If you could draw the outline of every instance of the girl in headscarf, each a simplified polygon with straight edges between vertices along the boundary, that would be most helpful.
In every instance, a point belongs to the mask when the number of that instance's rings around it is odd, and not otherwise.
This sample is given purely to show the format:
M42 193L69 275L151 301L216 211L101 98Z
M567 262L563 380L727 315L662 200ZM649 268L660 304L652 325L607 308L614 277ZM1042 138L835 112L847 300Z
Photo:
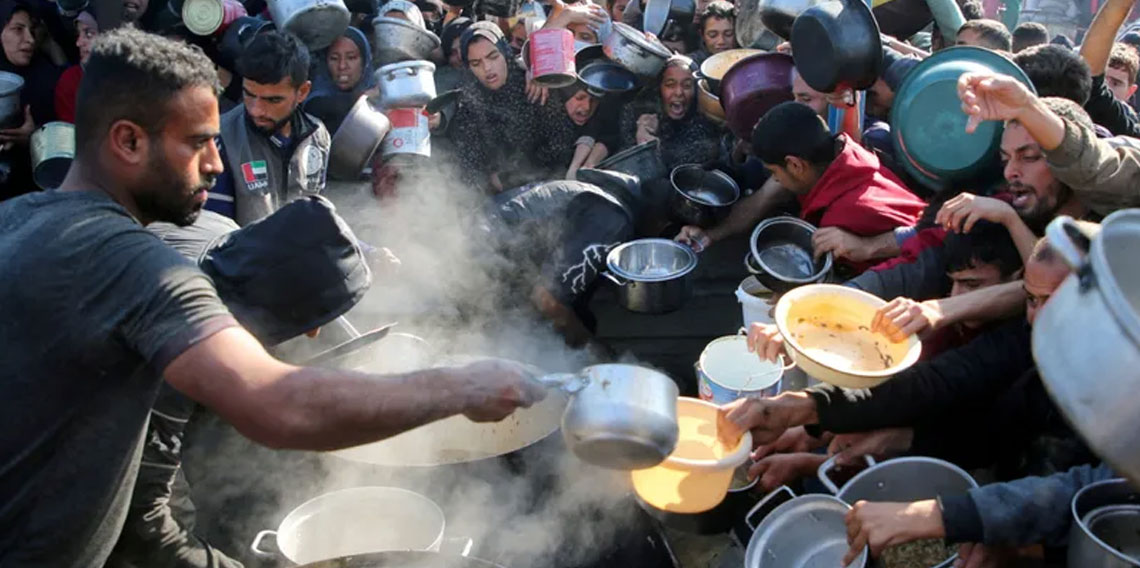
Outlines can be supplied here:
M313 82L313 93L305 103L305 111L321 120L330 133L335 133L353 105L363 94L374 86L370 45L364 33L354 27L349 28L316 58L317 67Z
M79 85L83 75L83 66L87 61L93 44L99 32L99 25L90 7L76 15L75 24L77 35L75 43L79 53L79 63L67 68L61 76L55 88L54 107L58 120L67 122L74 123Z
M525 73L513 62L511 50L500 28L491 22L478 22L462 33L460 44L461 57L475 80L473 86L463 90L452 126L461 170L466 182L496 192L532 181L562 177L572 157L575 137L559 105L553 104L536 105L528 102Z
M56 119L54 104L54 92L61 70L37 49L34 31L38 21L30 6L16 0L0 0L0 22L3 26L0 32L0 70L18 75L25 81L20 94L21 110L10 124L0 125L0 167L0 187L0 199L36 190L31 177L30 153L28 147L30 137L37 126Z
M658 79L657 85L643 92L641 97L623 109L621 123L622 143L625 148L659 139L661 156L665 164L670 170L675 166L688 163L704 163L718 158L720 130L697 111L694 73L696 69L691 59L676 54L668 60Z

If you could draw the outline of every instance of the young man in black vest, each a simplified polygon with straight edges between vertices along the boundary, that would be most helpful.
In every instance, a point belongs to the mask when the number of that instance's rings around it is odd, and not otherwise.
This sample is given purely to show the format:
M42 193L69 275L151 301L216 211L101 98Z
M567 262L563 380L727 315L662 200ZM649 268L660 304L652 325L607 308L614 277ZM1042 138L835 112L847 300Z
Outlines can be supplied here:
M312 89L308 74L310 63L306 47L294 36L274 32L259 35L251 42L237 62L237 72L242 78L242 104L221 116L221 135L217 141L225 167L209 197L206 208L230 217L243 226L265 217L286 203L304 195L318 194L324 189L330 144L330 135L320 120L302 111L300 107Z

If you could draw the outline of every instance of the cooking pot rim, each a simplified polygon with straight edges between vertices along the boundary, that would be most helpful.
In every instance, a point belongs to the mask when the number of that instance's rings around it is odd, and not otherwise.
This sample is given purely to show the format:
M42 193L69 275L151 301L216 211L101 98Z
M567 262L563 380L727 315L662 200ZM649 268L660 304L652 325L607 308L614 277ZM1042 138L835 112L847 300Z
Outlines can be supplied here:
M707 58L699 65L699 70L702 77L717 80L723 79L724 75L737 63L755 55L767 53L763 50L752 48L746 48L742 47L727 50L714 54ZM737 60L734 64L724 69L724 71L719 77L715 77L708 72L712 69L712 63L725 59L730 59L732 55L742 52L751 52Z
M432 38L434 44L438 47L441 43L439 37L432 32L400 18L395 18L384 16L377 16L372 21L373 27L383 24L390 24L407 29L414 30L424 36ZM383 34L374 34L378 36Z
M630 147L615 154L609 157L598 164L598 169L605 169L602 165L611 165L631 156L635 156L648 150L655 149L660 142L657 140L651 140L651 141Z
M387 64L377 68L373 75L379 76L380 72L385 72L407 68L425 68L430 71L434 72L436 68L435 64L429 61L423 60L410 60L401 62Z
M669 239L655 238L644 238L625 242L611 250L607 256L606 264L610 271L625 279L637 282L663 282L675 280L686 276L696 268L698 261L696 254L687 246ZM682 252L687 260L685 266L667 275L662 276L648 277L631 273L621 269L617 262L623 252L637 246L646 246L652 244L659 244L671 247Z
M675 191L688 200L700 205L716 208L729 207L736 203L740 197L740 192L739 185L730 176L718 169L706 169L699 164L683 164L675 167L670 174L670 183ZM724 203L710 203L690 195L687 191L680 188L677 183L676 177L679 173L690 170L697 170L714 176L727 183L733 190L733 196L731 200Z
M699 370L704 374L707 380L725 389L746 392L743 387L724 384L708 374L705 362L710 353L710 349L716 344L721 343L747 341L747 337L743 333L718 337L709 342L703 349L698 359ZM755 386L749 385L748 391L760 391L775 385L783 378L784 370L782 363L784 356L780 356L781 363L774 363L765 359L760 361L761 364L772 367L763 377L775 376L775 380L764 379L767 384L761 383Z
M770 519L778 518L778 514L787 514L787 511L796 507L800 507L813 501L819 501L842 506L844 511L850 510L851 506L834 496L823 493L810 493L802 495L795 496L771 510L756 526L745 548L744 564L745 568L760 568L760 561L752 562L763 551L759 548L764 532L760 529L769 528L765 525ZM864 567L868 564L868 550L865 546L863 550L849 568ZM781 490L779 488L772 492Z
M785 341L795 352L795 358L802 357L820 366L857 379L880 379L889 378L910 367L916 362L921 354L921 343L917 337L913 335L908 338L909 347L905 358L890 368L878 371L859 371L848 369L836 369L832 366L822 362L808 354L789 331L785 322L790 303L796 300L800 296L818 291L829 291L845 295L860 297L871 300L873 304L886 305L885 301L867 292L847 286L832 284L808 284L794 289L784 294L776 304L774 321Z
M1104 243L1109 231L1113 231L1115 226L1123 223L1132 224L1140 224L1140 209L1124 209L1112 213L1103 220L1100 233L1093 239L1086 262L1090 264L1095 280L1094 288L1107 305L1119 325L1136 345L1140 345L1140 318L1124 293L1120 282L1117 281L1116 274L1108 259Z
M635 44L653 55L663 59L668 59L672 55L670 51L662 45L649 40L637 29L622 22L613 22L613 29L619 33L620 37ZM604 43L608 43L611 41L608 37Z
M25 82L23 78L17 74L5 71L0 71L0 97L11 95L23 87Z
M1084 536L1093 542L1104 551L1108 553L1118 560L1133 565L1137 565L1136 560L1121 553L1098 537L1087 527L1082 517L1078 515L1077 507L1079 500L1089 492L1113 485L1122 484L1132 489L1132 485L1125 478L1113 478L1090 483L1076 492L1070 504L1070 509L1072 516L1073 526L1078 528Z
M970 474L960 467L945 460L926 456L903 456L881 461L861 471L843 485L835 496L844 502L848 502L843 496L856 482L872 475L878 470L884 469L891 464L923 463L941 466L961 476L973 488L979 488L978 482Z
M827 274L833 268L833 256L830 252L825 255L823 266L818 270L806 278L795 278L782 275L771 269L761 258L756 244L758 238L762 232L770 227L780 224L793 224L810 230L813 234L817 229L814 225L796 217L786 216L778 216L766 219L755 227L750 238L750 246L753 262L767 274L780 281L795 284L809 284L817 282Z
M589 87L601 91L608 93L623 93L631 91L637 88L637 81L636 74L617 63L607 60L596 60L588 63L581 68L578 72L579 79ZM591 74L591 70L604 70L624 74L631 84L630 88L607 88L599 84L595 84L587 81L586 76ZM621 154L615 154L616 157Z

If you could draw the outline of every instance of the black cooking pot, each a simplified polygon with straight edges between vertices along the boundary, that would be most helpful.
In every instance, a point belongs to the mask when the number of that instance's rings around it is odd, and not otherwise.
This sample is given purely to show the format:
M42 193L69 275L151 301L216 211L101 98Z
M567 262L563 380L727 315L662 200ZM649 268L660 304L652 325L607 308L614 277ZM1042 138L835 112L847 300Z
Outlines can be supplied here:
M726 217L732 206L739 198L740 192L738 185L730 176L718 170L705 170L700 164L687 164L676 167L672 172L670 178L674 191L672 198L673 215L679 220L687 224L708 228L714 226Z
M804 11L795 19L791 33L791 42L796 69L807 84L817 91L828 93L845 88L860 90L868 89L878 78L882 61L882 47L879 27L868 5L861 0L827 0Z
M746 267L764 286L777 293L783 293L802 285L821 282L829 275L833 261L831 252L819 259L815 259L812 238L816 229L813 225L795 217L782 216L766 219L755 228L751 237L751 251L746 258Z
M302 565L298 568L504 568L503 566L487 561L474 558L427 551L391 551L342 557Z

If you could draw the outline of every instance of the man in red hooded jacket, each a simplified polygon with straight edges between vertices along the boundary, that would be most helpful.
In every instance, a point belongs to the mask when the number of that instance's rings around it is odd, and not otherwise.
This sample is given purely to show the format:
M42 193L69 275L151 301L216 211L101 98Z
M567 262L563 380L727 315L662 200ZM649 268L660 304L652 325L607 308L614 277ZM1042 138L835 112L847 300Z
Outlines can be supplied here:
M896 228L915 226L926 204L907 189L893 173L881 165L877 157L844 134L832 135L820 117L806 105L789 102L778 105L765 114L755 127L752 138L752 150L779 183L795 194L799 202L802 218L818 227L836 227L860 236L880 235Z

